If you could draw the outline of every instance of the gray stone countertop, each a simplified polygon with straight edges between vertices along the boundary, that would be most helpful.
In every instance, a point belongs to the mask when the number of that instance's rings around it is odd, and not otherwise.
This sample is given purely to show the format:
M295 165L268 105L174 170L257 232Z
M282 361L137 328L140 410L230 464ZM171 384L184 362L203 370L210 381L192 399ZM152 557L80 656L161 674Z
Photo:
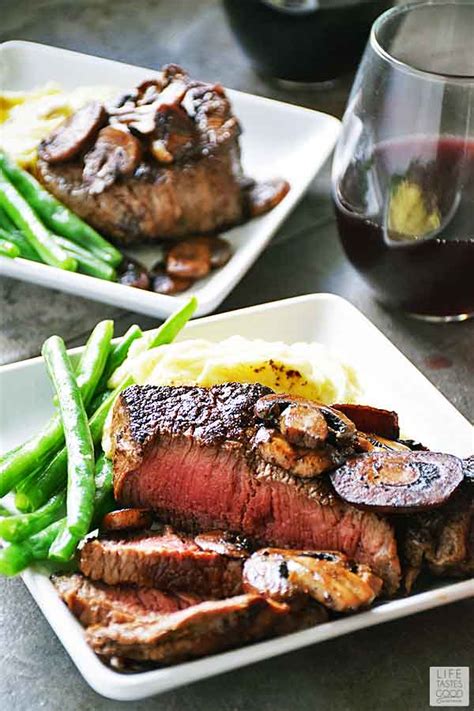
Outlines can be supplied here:
M429 708L428 683L430 666L472 665L474 657L474 601L469 600L363 631L186 687L146 701L122 704L102 699L86 685L19 579L0 582L0 708L6 711L113 709L124 708L187 711L264 711L320 709L326 711L418 711ZM82 0L0 0L0 40L23 39L47 43L155 68L168 61L178 61L195 75L210 80L218 78L226 86L304 105L341 116L352 77L327 90L291 92L278 88L254 74L229 32L220 5L214 0L138 0ZM474 421L474 321L440 326L423 323L389 311L377 304L344 256L338 241L330 199L330 168L327 164L262 256L221 306L219 312L310 292L334 292L352 301L434 384L465 416ZM83 343L92 326L101 318L113 317L121 333L134 321L146 328L156 324L152 319L10 279L1 280L0 359L4 363L37 355L44 339L53 332L61 334L70 346Z

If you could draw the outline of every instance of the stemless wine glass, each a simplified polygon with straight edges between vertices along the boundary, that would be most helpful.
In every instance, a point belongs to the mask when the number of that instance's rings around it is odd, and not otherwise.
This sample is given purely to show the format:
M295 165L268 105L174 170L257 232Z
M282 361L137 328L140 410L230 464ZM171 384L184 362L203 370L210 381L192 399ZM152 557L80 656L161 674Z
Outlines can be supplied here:
M474 3L435 0L396 7L380 16L375 23L350 96L333 165L333 194L340 236L347 256L381 301L420 317L431 320L461 320L474 315Z

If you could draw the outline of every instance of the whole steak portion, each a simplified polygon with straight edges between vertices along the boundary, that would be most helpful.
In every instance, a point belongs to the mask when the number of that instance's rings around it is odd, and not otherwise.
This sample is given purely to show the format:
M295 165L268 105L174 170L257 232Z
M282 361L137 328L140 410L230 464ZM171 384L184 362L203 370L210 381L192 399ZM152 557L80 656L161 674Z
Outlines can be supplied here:
M235 144L230 150L182 165L174 164L170 167L149 164L143 164L133 175L115 182L99 194L92 194L83 180L82 165L76 161L67 163L51 164L42 159L37 162L38 177L48 190L83 219L102 233L112 237L125 244L158 238L178 238L191 234L218 231L242 221L246 218L246 205L245 194L239 181L240 165L238 148Z
M264 195L252 192L253 182L243 177L239 144L240 127L223 88L217 84L209 84L191 79L183 69L175 65L168 65L158 74L108 105L89 104L74 114L40 144L36 175L51 193L99 231L124 243L157 239L169 239L221 230L270 209L282 199L288 190L288 183L266 184Z
M191 386L174 387L132 386L122 393L115 404L112 426L114 434L114 489L117 500L123 505L151 507L164 520L180 528L205 530L220 529L242 532L260 544L293 548L340 551L359 562L366 564L384 580L386 594L391 594L399 588L401 572L394 529L386 518L347 505L335 495L326 477L302 479L275 465L263 461L253 443L253 437L262 424L254 414L254 406L261 397L272 392L264 386L229 383L208 389Z

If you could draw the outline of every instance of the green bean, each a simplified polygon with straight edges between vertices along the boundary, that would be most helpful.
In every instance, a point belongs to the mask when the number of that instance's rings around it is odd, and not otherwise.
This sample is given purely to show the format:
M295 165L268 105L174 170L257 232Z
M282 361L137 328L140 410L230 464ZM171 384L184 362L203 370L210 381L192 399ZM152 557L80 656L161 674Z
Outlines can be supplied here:
M19 486L15 500L15 504L19 510L32 511L43 505L51 496L66 485L67 461L67 452L65 448L57 454L48 467L35 477L29 477ZM102 437L102 433L106 418L118 395L121 391L133 383L133 379L129 376L114 390L110 392L89 420L90 432L95 445L99 444Z
M19 249L21 258L43 263L35 249L31 245L25 236L17 230L10 232L0 229L0 236L5 238L16 244Z
M48 551L48 559L58 562L68 562L73 556L81 539L81 538L71 533L67 524L67 519L64 519L63 524L60 530L51 545Z
M0 498L4 496L14 488L24 478L39 467L44 465L50 457L61 445L63 441L63 431L60 419L56 414L41 432L25 443L14 453L10 453L0 464Z
M117 277L116 271L111 265L89 251L69 240L60 236L56 236L56 240L61 247L77 261L78 265L78 271L90 276L110 281L116 281Z
M0 236L0 255L11 258L15 258L20 256L20 251L17 245L8 239L3 238L5 237Z
M95 478L96 489L94 499L94 512L92 524L92 528L99 525L104 515L115 508L115 503L113 495L113 469L112 462L103 454L97 459ZM80 539L72 534L65 524L49 549L48 556L51 559L60 562L65 562L71 559L76 549Z
M5 507L1 504L0 505L0 517L4 517L11 516L12 514L10 510Z
M18 509L22 511L33 511L44 504L53 494L58 492L65 484L67 460L67 454L64 448L54 458L47 467L38 476L22 477L24 481L18 484L15 502ZM188 303L172 316L156 331L152 333L149 339L150 347L154 347L168 343L173 339L191 316L196 308L196 301L193 297ZM119 393L134 382L132 376L126 376L118 386L106 396L92 416L89 421L92 438L95 444L99 444L106 418ZM11 487L6 489L5 494L16 485L16 481ZM1 469L0 465L0 485L1 483ZM0 497L3 495L0 488Z
M143 333L141 329L138 325L134 324L127 331L117 344L112 349L110 353L102 376L97 388L97 392L99 393L107 388L107 382L112 374L125 360L128 354L131 344L137 339L142 337Z
M169 316L167 320L154 332L150 334L151 338L147 344L147 349L149 349L173 342L176 337L193 315L198 305L197 299L193 296L179 311Z
M36 470L22 480L16 487L15 501L15 505L18 510L26 513L36 511L48 501L50 497L66 486L67 480L67 451L64 446L54 456L49 463L39 471Z
M0 521L0 538L6 541L13 542L17 542L27 538L45 528L64 514L65 494L62 492L54 496L42 507L35 512L26 514L12 515Z
M137 342L137 348L133 353L132 358L152 348L171 343L193 315L198 305L197 299L193 295L186 304L173 314L158 328L146 334ZM126 373L126 362L123 369Z
M1 228L7 232L10 232L16 229L14 224L4 210L0 206L0 228Z
M68 462L67 509L67 527L74 536L82 537L88 532L93 512L94 484L94 448L86 412L82 398L64 342L59 336L52 336L43 344L42 353L50 376L58 396L60 412L64 430Z
M73 271L77 268L77 261L68 255L55 241L52 235L41 222L28 203L16 189L7 179L0 168L0 204L14 223L25 235L33 247L47 264L66 270Z
M14 451L7 452L4 459L0 461L0 499L16 486L22 491L22 481L28 478L30 482L34 482L33 472L40 468L54 466L55 459L51 460L64 442L64 435L61 420L56 414L42 431ZM86 406L90 401L97 383L101 377L109 351L113 325L112 321L105 321L98 324L88 340L83 352L76 375L80 384L81 393ZM30 510L25 499L20 493L16 504L20 511ZM57 492L57 488L49 492L45 499L41 500L41 505L47 501L52 494Z
M61 529L65 519L61 519L52 523L48 527L27 539L19 543L13 543L4 548L0 549L0 574L7 576L15 576L34 562L47 559L49 548Z
M96 410L98 410L105 400L107 400L110 394L111 390L107 390L100 392L99 390L100 382L97 389L99 392L95 396L91 402L88 408L88 413L90 416L94 414Z
M121 252L108 242L97 232L49 193L33 176L19 167L4 153L0 151L0 167L10 180L52 232L67 238L89 250L98 257L114 267L119 265L123 258Z
M82 355L76 375L77 379L77 383L81 391L82 398L86 406L90 401L103 374L111 348L111 341L113 337L114 324L112 320L104 320L96 325L88 339ZM57 405L58 401L57 394L52 401Z

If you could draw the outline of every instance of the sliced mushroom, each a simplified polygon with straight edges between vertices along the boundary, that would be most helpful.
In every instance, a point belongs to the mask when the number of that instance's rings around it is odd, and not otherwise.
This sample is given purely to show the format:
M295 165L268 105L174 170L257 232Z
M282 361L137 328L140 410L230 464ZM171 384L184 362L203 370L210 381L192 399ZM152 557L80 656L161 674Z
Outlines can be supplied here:
M331 406L344 414L353 421L357 428L361 432L374 434L392 440L398 439L400 435L397 412L376 408L371 406L351 404L335 404Z
M169 250L166 260L166 271L170 276L188 279L198 279L207 275L211 268L211 254L209 246L200 241L189 239L180 242Z
M141 289L148 290L150 286L150 276L145 267L138 262L127 257L120 266L118 276L118 282L123 285L130 286Z
M465 480L470 485L474 486L474 455L472 455L462 460L463 471Z
M377 435L358 432L356 438L356 447L357 451L365 452L376 451L412 451L411 448L402 442L397 440L392 440L381 437Z
M131 530L136 529L147 529L152 525L153 519L152 513L149 509L130 508L113 511L107 514L103 517L100 528L103 531Z
M78 110L67 119L48 137L42 142L39 148L39 156L44 160L52 164L70 160L88 147L107 120L107 113L103 105L97 102L92 102Z
M154 292L167 295L172 295L186 291L194 282L194 280L168 275L163 267L155 267L151 275L151 288Z
M387 452L370 453L356 456L350 459L341 467L331 474L331 480L335 490L345 501L361 508L365 508L387 513L409 513L441 506L450 498L463 480L463 469L461 460L454 456L430 452Z
M249 557L249 553L251 546L250 541L240 534L222 531L211 531L195 536L194 540L197 546L203 550L215 552L221 555L225 555L229 557L242 559Z
M139 134L139 136L146 136L152 133L156 127L157 103L142 105L138 106L134 103L128 102L111 113L111 123L116 127L122 125L127 126L131 131Z
M353 564L342 554L330 551L303 551L267 548L257 551L244 563L243 578L245 591L258 594L280 601L287 601L299 596L309 596L326 607L337 612L350 612L371 604L382 588L382 580L373 574L367 566Z
M300 437L303 437L302 427L304 422L308 423L312 422L314 428L317 428L318 434L315 445L319 446L322 440L321 435L323 431L320 418L322 414L327 426L325 439L330 443L342 446L349 446L355 441L356 431L355 424L342 413L329 407L301 397L292 395L271 394L260 398L255 405L255 413L259 418L275 422L282 421L281 417L287 408L294 407L294 413L305 411L305 417L299 416ZM315 430L310 429L307 433L307 442L314 437Z
M246 196L248 201L248 209L251 217L256 217L268 212L281 202L290 190L290 185L286 180L280 179L274 179L257 183L246 192Z
M91 194L98 194L114 183L117 177L131 175L139 164L142 154L141 143L129 131L112 126L107 126L101 130L95 145L85 156L83 173L84 181L88 186Z
M166 80L163 74L161 76L143 81L136 89L136 103L139 105L153 103L157 98L166 85L168 80Z
M344 461L342 453L329 444L320 449L312 449L295 446L288 441L275 429L261 427L257 432L254 438L254 444L263 460L267 462L278 466L295 476L305 478L310 478L318 476L327 471L336 467Z

